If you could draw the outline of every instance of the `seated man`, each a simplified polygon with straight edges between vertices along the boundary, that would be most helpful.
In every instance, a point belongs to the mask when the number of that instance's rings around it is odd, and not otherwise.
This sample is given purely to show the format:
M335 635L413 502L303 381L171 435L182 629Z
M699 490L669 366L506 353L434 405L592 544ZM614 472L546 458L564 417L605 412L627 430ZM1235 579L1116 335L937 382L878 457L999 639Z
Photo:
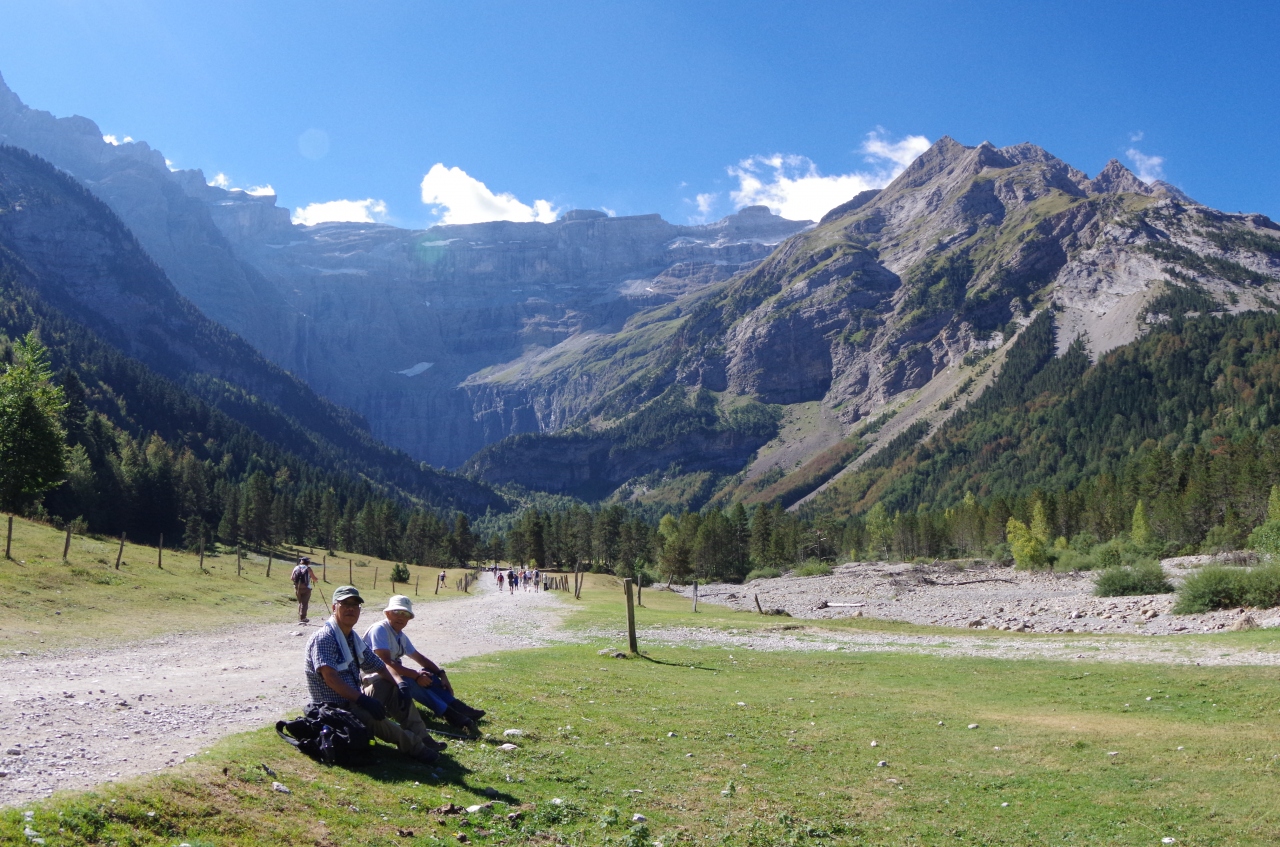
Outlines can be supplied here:
M437 716L443 717L452 725L478 735L479 731L475 722L486 714L483 710L474 709L455 697L446 672L429 659L417 651L403 630L414 615L410 598L402 595L391 596L384 613L385 619L375 623L366 632L364 638L367 646L385 665L402 697L422 703ZM390 689L391 684L380 677L366 677L366 684L373 695L381 700L393 693ZM421 665L422 670L411 669L402 664L406 656Z
M432 739L411 700L392 699L393 715L399 723L389 720L383 703L361 691L360 671L376 675L393 685L392 677L383 662L367 648L362 640L352 633L359 619L363 600L354 586L340 586L333 593L332 617L310 638L303 666L312 703L331 703L349 711L368 727L376 738L395 744L400 751L422 762L433 763L445 745Z

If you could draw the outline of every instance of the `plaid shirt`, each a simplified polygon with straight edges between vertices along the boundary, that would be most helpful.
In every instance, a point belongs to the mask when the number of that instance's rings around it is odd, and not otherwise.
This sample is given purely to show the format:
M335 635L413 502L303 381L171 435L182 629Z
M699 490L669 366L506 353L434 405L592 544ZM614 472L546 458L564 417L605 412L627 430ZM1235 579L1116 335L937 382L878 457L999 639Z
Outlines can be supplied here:
M343 652L331 629L327 625L316 632L308 642L304 664L304 669L311 703L347 704L346 700L330 687L319 673L319 668L325 666L337 669L344 663ZM347 669L337 671L341 679L357 691L361 691L360 670L370 673L376 673L385 667L384 663L366 647L363 651L363 661L356 667L357 648L355 642L358 637L352 631L346 637L353 661Z

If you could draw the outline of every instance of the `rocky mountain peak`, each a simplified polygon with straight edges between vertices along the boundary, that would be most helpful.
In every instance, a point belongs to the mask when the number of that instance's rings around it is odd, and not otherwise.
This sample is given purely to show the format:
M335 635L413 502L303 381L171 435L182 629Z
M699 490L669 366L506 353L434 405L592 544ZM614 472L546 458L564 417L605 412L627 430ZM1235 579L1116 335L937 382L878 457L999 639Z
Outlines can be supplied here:
M1147 195L1154 194L1153 190L1116 159L1112 158L1095 178L1086 183L1085 187L1089 194L1120 193L1133 193Z

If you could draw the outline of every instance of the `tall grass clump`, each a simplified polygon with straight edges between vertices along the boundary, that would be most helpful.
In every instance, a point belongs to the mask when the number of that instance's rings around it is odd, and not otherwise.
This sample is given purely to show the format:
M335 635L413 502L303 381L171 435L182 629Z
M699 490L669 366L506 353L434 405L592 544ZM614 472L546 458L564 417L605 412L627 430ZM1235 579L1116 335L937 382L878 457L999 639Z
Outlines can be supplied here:
M1174 612L1179 614L1200 613L1228 608L1246 606L1258 608L1269 608L1280 605L1280 564L1275 562L1249 570L1216 566L1210 566L1187 578L1179 590Z
M1098 577L1095 589L1096 596L1104 597L1145 595L1169 593L1174 590L1158 562L1150 561L1130 566L1113 566L1104 569Z
M744 582L750 582L757 579L771 579L781 577L781 572L778 568L772 567L762 567L751 570L745 577Z

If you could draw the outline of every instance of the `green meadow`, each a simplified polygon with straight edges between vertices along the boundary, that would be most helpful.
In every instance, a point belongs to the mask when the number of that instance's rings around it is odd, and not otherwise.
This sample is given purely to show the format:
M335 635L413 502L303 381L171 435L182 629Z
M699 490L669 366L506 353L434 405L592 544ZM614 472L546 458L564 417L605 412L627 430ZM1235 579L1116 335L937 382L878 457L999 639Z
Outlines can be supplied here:
M228 738L174 770L0 812L0 843L27 844L27 825L50 845L405 845L456 844L993 845L1247 845L1280 843L1280 806L1274 802L1280 758L1280 669L938 657L885 653L768 653L719 647L673 648L641 645L644 656L620 659L598 653L617 639L481 656L451 665L451 676L464 699L489 711L484 740L452 744L435 768L411 764L383 746L372 765L349 769L324 767L297 753L267 729ZM647 589L638 615L641 626L775 627L791 623L703 605L695 617L684 599ZM622 602L614 580L593 576L566 625L574 629L621 626ZM1276 648L1274 635L1267 631L1203 637L1227 650ZM845 621L835 628L884 628L883 622ZM33 602L57 589L32 588ZM254 606L247 593L236 608Z

